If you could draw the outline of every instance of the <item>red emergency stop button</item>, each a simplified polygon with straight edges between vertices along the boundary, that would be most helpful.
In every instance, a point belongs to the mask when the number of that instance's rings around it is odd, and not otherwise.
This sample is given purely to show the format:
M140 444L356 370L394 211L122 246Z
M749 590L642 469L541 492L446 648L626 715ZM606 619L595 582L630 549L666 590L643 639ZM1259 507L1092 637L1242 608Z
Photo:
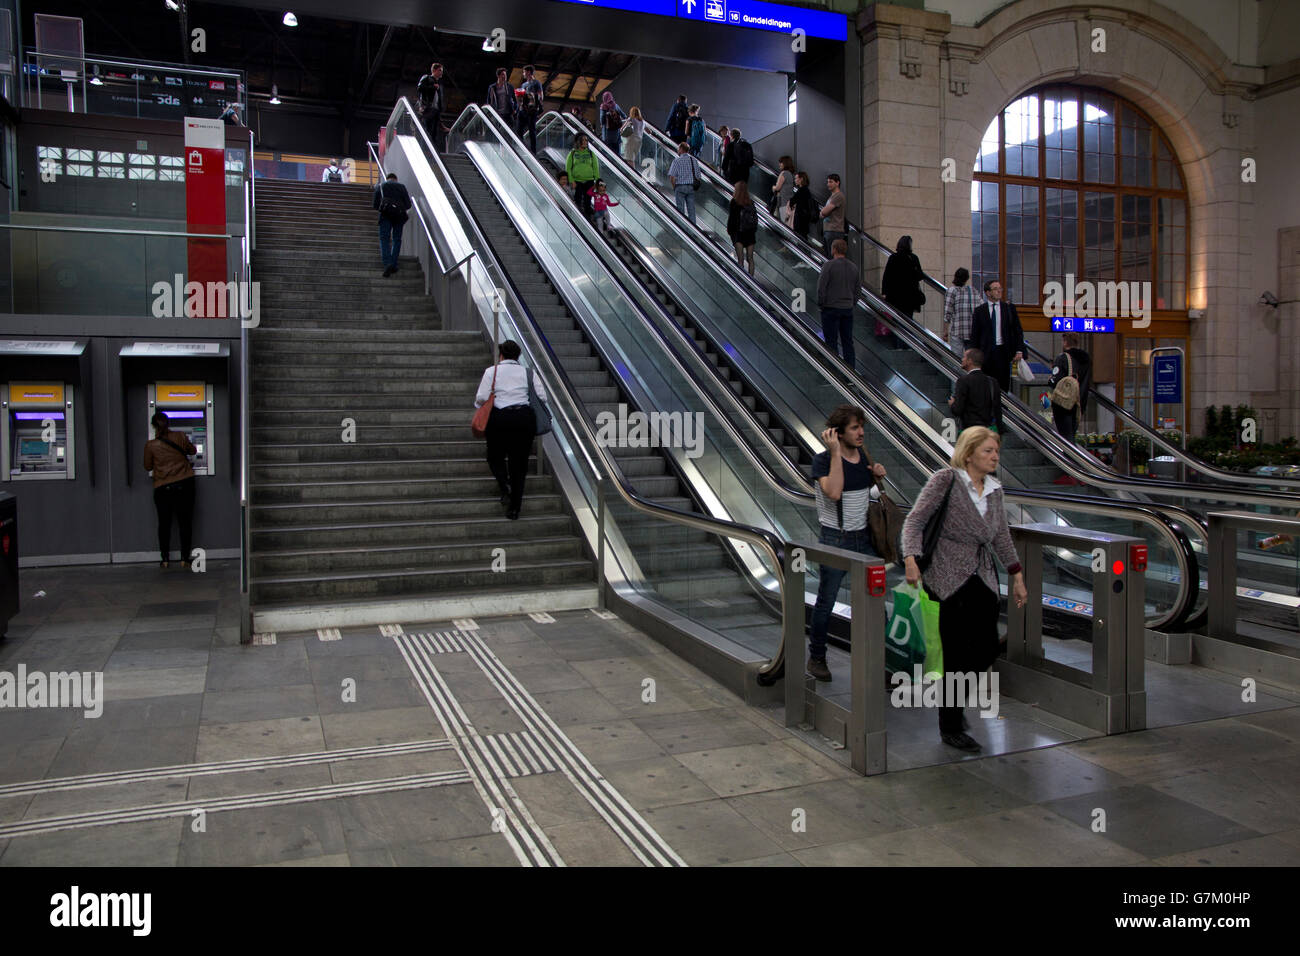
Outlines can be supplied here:
M873 565L867 567L867 583L868 591L870 596L884 596L886 589L886 570L884 565Z
M1134 571L1145 571L1147 567L1148 557L1148 546L1144 545L1130 545L1130 563Z

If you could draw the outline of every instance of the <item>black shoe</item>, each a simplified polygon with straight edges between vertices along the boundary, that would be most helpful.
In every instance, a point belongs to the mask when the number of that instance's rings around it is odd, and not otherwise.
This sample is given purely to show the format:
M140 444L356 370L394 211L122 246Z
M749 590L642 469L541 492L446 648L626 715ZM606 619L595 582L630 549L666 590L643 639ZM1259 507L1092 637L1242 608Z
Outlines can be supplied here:
M508 511L506 516L510 520L516 520L519 518L520 512L518 508L513 508Z
M951 734L942 733L941 740L948 745L969 752L979 752L981 748L978 742L965 733Z
M390 277L396 270L391 266L389 266L384 269L383 274L384 277Z
M509 508L511 503L511 496L509 491L505 489L502 493L499 500L502 507Z
M970 728L970 724L965 714L963 712L962 717L962 730L967 732Z
M824 658L809 658L806 669L808 674L813 676L817 681L828 682L832 680L832 675L826 663Z

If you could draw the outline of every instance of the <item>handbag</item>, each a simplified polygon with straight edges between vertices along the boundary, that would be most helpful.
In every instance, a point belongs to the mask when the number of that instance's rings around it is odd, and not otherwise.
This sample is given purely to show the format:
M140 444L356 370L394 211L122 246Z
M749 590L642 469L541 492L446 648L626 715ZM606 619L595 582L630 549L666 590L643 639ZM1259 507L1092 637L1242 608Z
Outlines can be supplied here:
M498 365L494 365L492 386L488 399L476 411L471 422L471 430L474 438L482 439L486 437L486 431L491 412L494 406L495 396L495 384Z
M696 163L694 157L692 156L691 164L694 180L692 184L693 191L698 191L701 187L701 183Z
M922 533L922 553L915 558L919 570L925 572L932 563L938 546L956 478L955 472L950 470L950 482L942 505L928 519Z
M904 582L893 588L893 599L886 627L885 656L886 669L892 672L901 672L911 677L915 666L924 667L927 658L926 625L920 594L924 593L919 586L909 585Z
M903 518L901 510L885 493L882 482L878 478L876 484L880 491L879 498L870 502L867 517L872 544L877 553L888 563L897 563L900 559L897 542L901 533Z
M550 412L542 402L535 391L533 377L533 371L530 367L527 371L529 402L534 414L536 426L535 434L540 437L550 433L552 429L552 421Z
M1022 357L1015 364L1015 372L1020 381L1026 383L1031 383L1035 380L1035 376L1027 360Z

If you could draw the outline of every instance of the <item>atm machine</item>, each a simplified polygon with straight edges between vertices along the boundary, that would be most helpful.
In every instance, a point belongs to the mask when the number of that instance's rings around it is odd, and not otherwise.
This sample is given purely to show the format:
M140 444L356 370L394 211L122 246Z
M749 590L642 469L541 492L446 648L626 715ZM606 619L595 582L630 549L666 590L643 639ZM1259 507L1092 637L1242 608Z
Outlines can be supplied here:
M213 476L216 466L212 439L215 433L213 418L214 400L213 385L202 382L157 382L148 384L148 438L152 440L154 433L151 421L154 413L159 410L168 416L170 428L187 436L197 450L191 461L195 476Z
M0 386L0 480L74 480L75 475L74 385L66 383L31 383L9 382Z

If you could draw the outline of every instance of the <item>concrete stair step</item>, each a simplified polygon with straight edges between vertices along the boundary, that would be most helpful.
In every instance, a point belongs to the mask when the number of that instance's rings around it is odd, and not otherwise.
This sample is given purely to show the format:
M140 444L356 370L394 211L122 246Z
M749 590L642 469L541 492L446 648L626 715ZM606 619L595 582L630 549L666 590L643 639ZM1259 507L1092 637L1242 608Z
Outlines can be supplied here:
M284 467L304 468L320 466L354 466L376 469L368 473L378 477L394 477L382 474L382 468L423 467L437 468L446 458L471 458L484 452L483 440L465 438L465 440L420 441L405 443L384 442L380 443L250 444L250 452L254 468L277 469ZM267 471L265 480L285 480L276 476L278 472ZM461 430L456 437L468 436L468 432ZM337 477L352 478L352 474Z
M394 547L422 547L435 543L441 547L460 541L466 542L510 540L531 540L576 534L573 520L568 513L533 513L527 507L527 498L520 518L514 521L505 518L499 503L495 502L496 512L490 519L457 517L425 521L382 521L252 529L253 555L286 550L299 551L347 548Z
M501 585L501 576L489 567L464 566L406 571L391 571L348 574L338 573L313 577L282 576L254 579L250 582L253 601L259 604L263 602L353 599L434 592L455 592ZM520 562L510 568L511 587L566 586L595 580L593 566L589 560L547 560L534 563Z
M258 529L290 526L317 525L332 523L367 523L377 521L427 521L442 518L471 516L505 521L497 495L483 495L470 498L443 497L434 499L382 500L363 500L340 503L321 502L313 503L254 505L251 509L252 525ZM558 494L526 494L523 507L531 514L559 514L565 503Z
M451 453L473 450L457 447L461 443L448 443L449 453L441 457L374 460L299 462L277 462L255 461L251 470L254 487L271 486L296 482L324 483L345 482L430 481L450 476L490 474L481 470L487 468L482 442L478 442L476 457L457 457ZM473 462L476 467L469 469L463 463ZM529 488L534 484L530 476Z
M504 552L505 570L494 573L509 573L517 562L535 563L547 560L580 560L584 558L582 542L575 535L522 540L507 537L439 544L296 551L265 551L253 558L251 572L255 578L368 570L410 570L469 565L490 566L500 552Z
M364 501L372 504L382 501L403 503L412 500L438 500L445 497L466 498L484 494L492 496L497 488L485 459L460 463L458 468L448 468L442 476L430 479L397 477L391 478L344 479L326 475L300 481L254 481L250 490L252 505L305 503L342 504L353 501ZM555 493L556 488L554 478L547 476L530 476L525 485L526 496Z

